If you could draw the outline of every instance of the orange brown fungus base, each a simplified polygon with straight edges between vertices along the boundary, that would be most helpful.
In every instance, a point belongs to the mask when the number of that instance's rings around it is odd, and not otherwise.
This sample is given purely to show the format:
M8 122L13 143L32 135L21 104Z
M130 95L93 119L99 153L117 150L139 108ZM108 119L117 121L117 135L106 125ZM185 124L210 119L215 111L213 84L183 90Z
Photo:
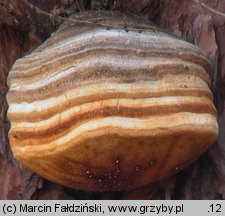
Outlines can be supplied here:
M45 178L63 185L78 189L97 191L111 191L131 189L151 183L172 175L188 165L199 156L215 141L218 131L215 108L212 101L212 94L210 90L209 64L204 56L197 47L193 45L162 32L147 22L115 12L92 12L83 14L75 15L65 22L55 34L32 53L16 61L11 70L8 77L9 90L7 98L9 104L8 115L11 125L9 136L11 147L16 159L24 165ZM73 23L72 18L86 20L96 24L86 26ZM111 28L103 27L110 24Z

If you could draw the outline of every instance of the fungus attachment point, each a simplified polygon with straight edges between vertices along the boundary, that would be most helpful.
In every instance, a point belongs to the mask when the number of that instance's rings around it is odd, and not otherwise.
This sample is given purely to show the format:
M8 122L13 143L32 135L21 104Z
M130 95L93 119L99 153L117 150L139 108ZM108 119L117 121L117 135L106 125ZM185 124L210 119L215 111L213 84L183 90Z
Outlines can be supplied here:
M159 180L174 174L189 164L199 156L215 141L218 131L215 108L212 101L212 94L210 90L209 64L204 56L197 47L182 40L168 35L149 23L135 17L125 16L121 13L103 12L100 17L98 12L91 12L80 16L80 20L94 20L93 25L82 26L73 22L73 17L64 23L55 34L30 54L16 61L9 73L8 80L9 90L7 97L9 106L8 117L11 123L11 128L9 134L10 144L16 159L36 173L50 180L73 188L96 191L122 190L136 188ZM124 25L129 26L129 31L124 30Z

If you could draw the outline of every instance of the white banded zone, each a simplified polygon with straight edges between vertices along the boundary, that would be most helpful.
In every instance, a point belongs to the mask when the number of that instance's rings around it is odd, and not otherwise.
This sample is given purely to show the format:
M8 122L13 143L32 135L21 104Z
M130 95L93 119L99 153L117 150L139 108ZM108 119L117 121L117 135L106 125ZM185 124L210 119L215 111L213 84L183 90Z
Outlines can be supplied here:
M88 19L95 20L96 26L88 26L80 27L70 22L66 24L48 40L31 54L21 59L17 60L9 74L8 79L9 90L7 98L9 104L8 115L11 125L9 136L12 149L16 158L36 172L53 181L77 188L93 190L118 190L126 187L131 188L151 182L172 174L171 167L181 163L186 164L195 158L215 139L217 132L216 111L212 101L212 94L210 90L210 79L207 71L209 67L207 61L197 47L159 31L148 24L144 24L138 28L136 19L128 17L126 21L129 25L128 29L123 28L124 20L119 16L107 15L107 19L97 20L94 13ZM144 167L147 162L145 152L156 155L156 147L151 147L157 140L170 135L176 137L180 134L186 137L189 132L194 141L183 147L187 152L187 158L182 162L183 158L179 158L170 164L159 174L150 174L150 168L145 168L149 174L134 175L132 170L136 167ZM104 181L105 170L116 171L114 165L115 157L123 160L126 150L129 155L120 166L122 173L117 179ZM204 140L199 143L194 157L189 154L197 139L196 132ZM68 162L72 171L65 173L63 166L59 164L60 160L65 166ZM114 27L109 29L96 24L114 23ZM158 166L163 163L163 155L153 159L158 161ZM87 173L88 169L94 170L94 181ZM133 175L133 180L128 186L125 180ZM146 150L136 153L137 146ZM96 155L95 147L103 155ZM126 143L123 148L119 147L121 143ZM132 160L137 160L137 164L133 164ZM159 143L159 147L167 144ZM171 140L166 150L172 144ZM55 171L48 173L47 169ZM185 145L179 142L178 146Z

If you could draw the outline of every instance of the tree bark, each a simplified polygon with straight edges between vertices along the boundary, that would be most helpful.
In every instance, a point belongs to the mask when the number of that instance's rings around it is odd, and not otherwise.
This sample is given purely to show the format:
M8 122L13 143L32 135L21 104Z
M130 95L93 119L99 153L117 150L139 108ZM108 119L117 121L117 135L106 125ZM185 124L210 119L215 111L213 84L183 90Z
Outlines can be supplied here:
M224 38L225 32L225 5L223 0L185 0L181 1L175 0L142 0L138 1L130 0L79 0L75 1L69 0L42 0L38 1L34 0L0 0L0 112L0 199L221 199L225 198L225 108L225 42ZM8 133L10 126L6 116L7 110L6 94L8 89L7 84L7 75L12 65L15 60L30 52L48 38L70 14L89 10L90 9L119 10L129 14L140 16L144 19L150 20L158 26L164 29L169 33L181 38L200 47L209 60L211 67L212 89L214 96L214 100L218 113L218 121L220 130L218 138L214 145L202 156L190 166L176 175L168 179L135 190L110 193L100 193L74 190L45 180L23 167L14 159L10 149L8 138Z

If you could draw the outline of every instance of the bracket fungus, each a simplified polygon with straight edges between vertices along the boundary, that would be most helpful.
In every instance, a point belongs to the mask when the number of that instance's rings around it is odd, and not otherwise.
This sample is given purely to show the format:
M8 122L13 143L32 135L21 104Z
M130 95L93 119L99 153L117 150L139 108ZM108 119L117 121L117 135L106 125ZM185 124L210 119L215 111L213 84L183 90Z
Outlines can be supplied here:
M210 88L209 65L207 60L197 47L191 44L163 32L149 23L138 18L115 12L91 12L73 16L60 26L59 30L55 33L44 43L30 54L16 61L9 73L8 80L9 91L7 97L9 106L8 115L11 125L9 133L10 144L15 158L28 168L45 178L63 185L78 189L97 191L109 191L129 189L145 185L173 175L197 158L215 141L218 131L215 108L212 101L212 94Z

